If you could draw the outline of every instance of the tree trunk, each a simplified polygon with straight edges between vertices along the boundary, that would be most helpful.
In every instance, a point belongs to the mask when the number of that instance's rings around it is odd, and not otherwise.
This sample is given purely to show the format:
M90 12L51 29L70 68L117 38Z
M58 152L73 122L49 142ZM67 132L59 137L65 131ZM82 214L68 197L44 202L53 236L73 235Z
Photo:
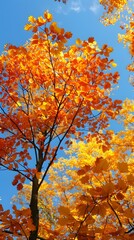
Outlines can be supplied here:
M36 174L33 179L32 187L32 191L30 205L31 213L31 217L33 221L34 227L35 225L35 230L33 231L31 231L30 235L29 240L36 240L38 235L39 220L39 216L38 201L38 180L36 176Z
M33 231L31 231L30 235L29 240L36 240L38 235L39 221L39 217L38 200L39 185L39 181L36 176L36 174L33 178L32 186L32 190L30 203L31 215L32 220L35 227L35 230ZM36 166L37 172L41 172L42 167L44 160L43 156L43 152L42 143L38 152L38 164Z

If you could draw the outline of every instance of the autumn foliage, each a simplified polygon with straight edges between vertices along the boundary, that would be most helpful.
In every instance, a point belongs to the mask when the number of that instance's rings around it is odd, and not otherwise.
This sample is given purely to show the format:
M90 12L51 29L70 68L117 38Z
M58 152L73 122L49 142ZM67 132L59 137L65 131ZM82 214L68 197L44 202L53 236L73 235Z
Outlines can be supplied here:
M77 39L75 44L69 46L68 40L72 37L72 33L66 31L53 21L53 16L46 10L43 15L37 18L30 16L24 30L32 32L31 39L23 46L6 45L4 51L0 57L0 92L1 96L0 103L0 168L14 172L12 183L18 191L18 195L13 200L12 210L4 210L0 204L0 239L27 239L31 240L42 239L84 239L131 239L134 227L133 222L133 168L134 132L133 101L128 99L122 104L121 99L113 100L110 94L119 79L119 73L111 69L117 65L109 56L113 49L105 43L101 48L92 36L84 41ZM116 134L108 128L110 119L116 119L117 115L120 122L124 124L123 130ZM129 30L122 40L129 43L130 53L133 57L133 22L130 22ZM117 1L115 6L111 0L106 7L107 1L100 1L111 14L113 9L125 5L127 1Z
M134 63L133 59L134 55L134 21L133 4L133 0L128 1L126 0L109 0L111 1L103 0L99 0L100 4L104 7L105 11L103 15L101 20L103 24L107 26L108 25L115 24L118 20L120 23L120 29L124 32L118 34L118 42L123 42L123 43L125 47L127 46L129 50L129 52L132 58L132 61L127 67L128 70L133 72L134 70Z

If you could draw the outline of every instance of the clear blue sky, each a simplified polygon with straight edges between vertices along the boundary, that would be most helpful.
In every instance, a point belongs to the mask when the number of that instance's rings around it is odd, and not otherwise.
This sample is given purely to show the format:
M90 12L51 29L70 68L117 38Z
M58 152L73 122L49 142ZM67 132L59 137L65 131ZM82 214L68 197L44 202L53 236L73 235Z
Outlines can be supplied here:
M126 69L127 64L131 61L130 57L128 53L128 49L125 49L122 44L118 44L117 39L117 35L120 30L118 25L108 27L104 27L99 21L101 15L103 10L99 4L97 0L68 0L67 4L60 3L53 0L1 0L0 13L0 52L2 52L3 48L6 43L10 43L14 45L23 45L30 36L30 32L24 31L24 26L27 22L28 16L32 15L36 17L41 16L45 10L49 10L54 16L54 21L57 21L60 26L73 33L73 37L70 43L74 43L77 38L86 39L93 36L100 46L105 43L114 48L114 51L111 56L115 61L118 65L115 71L119 71L121 76L119 85L119 89L112 94L113 98L123 99L127 98L133 98L133 90L131 86L128 81L130 74ZM0 195L2 199L1 201L5 207L9 207L10 198L14 193L15 189L13 190L11 185L11 181L12 177L6 173L6 182L5 179L5 173L0 172Z

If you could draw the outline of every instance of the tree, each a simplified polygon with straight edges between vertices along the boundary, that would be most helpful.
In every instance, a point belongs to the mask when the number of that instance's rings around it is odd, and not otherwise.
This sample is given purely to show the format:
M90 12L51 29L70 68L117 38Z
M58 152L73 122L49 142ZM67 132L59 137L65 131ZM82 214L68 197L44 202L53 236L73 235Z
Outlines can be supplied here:
M81 130L86 126L91 133L100 141L103 135L99 133L99 128L104 129L108 124L109 118L115 118L119 111L121 100L112 101L109 95L113 85L118 82L119 76L117 72L113 73L109 71L113 63L113 60L108 60L108 56L112 49L105 44L100 50L94 38L90 38L86 41L77 40L77 44L67 47L65 44L72 34L58 27L56 23L52 22L52 16L49 12L45 12L43 17L35 18L31 16L28 18L30 23L25 26L25 30L33 30L33 35L30 41L24 46L19 47L7 45L4 53L0 56L1 82L1 104L0 125L2 135L0 139L0 146L1 168L16 172L14 179L12 184L17 186L17 191L21 190L26 179L32 183L31 197L30 202L31 219L35 229L30 230L30 235L29 239L37 239L39 223L38 193L50 167L57 158L57 154L65 138L69 138L66 142L67 147L71 144L70 137L74 135L78 139L82 134ZM7 229L15 234L24 235L21 228L10 226L8 219L8 228L2 217L1 221L5 223L2 229L2 234L7 234ZM19 211L13 207L15 214L19 215ZM27 229L31 229L31 223L27 222L28 226ZM39 178L43 170L44 174L39 181ZM21 223L23 217L21 213L20 219ZM2 214L6 214L1 207Z
M36 18L29 16L29 23L25 25L25 30L31 30L33 34L30 40L23 46L6 45L4 52L0 57L0 81L1 85L0 116L0 168L14 172L14 177L12 185L17 187L20 203L24 207L18 208L16 202L12 207L12 211L5 211L0 204L0 239L19 239L91 239L95 236L99 239L111 239L115 236L119 239L123 238L130 239L129 234L133 231L132 212L128 208L133 208L131 200L133 183L131 156L133 135L131 130L126 129L117 135L107 129L110 119L115 119L119 113L125 116L125 126L130 127L134 120L127 110L133 108L129 100L125 102L121 111L121 100L114 100L109 96L119 78L118 72L112 73L111 68L117 66L109 56L113 49L105 44L100 48L93 37L89 37L87 41L77 39L75 45L67 46L67 41L71 38L72 34L59 27L56 22L52 22L52 16L47 10L42 17ZM71 154L69 159L64 158L60 159L59 155L63 154L63 148L69 149L67 155ZM122 138L124 138L125 146L121 147ZM79 156L82 150L84 155ZM128 117L130 125L127 125ZM133 29L132 24L129 29ZM130 187L126 188L128 183ZM89 148L90 152L86 153Z

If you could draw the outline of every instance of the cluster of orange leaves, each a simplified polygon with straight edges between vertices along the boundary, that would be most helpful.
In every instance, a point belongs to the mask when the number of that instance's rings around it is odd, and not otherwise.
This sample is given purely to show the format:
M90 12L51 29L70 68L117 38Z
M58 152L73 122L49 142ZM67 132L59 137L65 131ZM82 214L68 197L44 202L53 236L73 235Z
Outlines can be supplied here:
M29 236L31 230L34 230L35 228L32 222L30 209L27 208L19 210L14 204L12 207L12 213L14 214L14 218L8 209L5 212L1 204L0 205L0 222L3 224L0 224L0 239L2 240L6 239L7 236L9 240L11 240L13 239L12 235L15 237L19 238L17 239L22 239L22 236L26 236L25 237Z
M50 134L55 138L62 135L66 134L69 139L70 134L80 133L86 124L90 131L94 132L101 127L101 129L105 128L108 124L109 118L115 118L120 109L120 100L112 101L109 95L112 88L118 81L120 75L116 72L112 74L110 71L114 61L107 59L112 49L105 44L100 50L94 38L89 38L88 41L77 41L77 45L73 45L67 48L65 44L72 34L69 32L65 32L63 28L59 28L55 22L51 22L53 16L48 12L44 12L44 18L40 17L36 19L33 17L29 17L29 23L25 27L26 30L33 30L33 35L29 43L24 46L17 47L10 45L5 47L5 53L0 56L0 69L1 75L0 79L1 85L1 102L0 127L2 133L8 132L6 138L0 138L0 155L2 160L2 164L11 170L18 169L22 164L25 175L29 178L32 177L35 172L28 167L28 163L31 158L28 148L38 150L42 144L48 141ZM22 177L18 174L14 180L13 185L17 184L19 190L22 186L21 183L24 183L24 176ZM50 146L49 151L50 156L47 155L46 160L51 158L51 153L58 150L52 150ZM44 152L49 149L44 145ZM44 30L40 32L40 27ZM21 151L16 150L21 147Z

